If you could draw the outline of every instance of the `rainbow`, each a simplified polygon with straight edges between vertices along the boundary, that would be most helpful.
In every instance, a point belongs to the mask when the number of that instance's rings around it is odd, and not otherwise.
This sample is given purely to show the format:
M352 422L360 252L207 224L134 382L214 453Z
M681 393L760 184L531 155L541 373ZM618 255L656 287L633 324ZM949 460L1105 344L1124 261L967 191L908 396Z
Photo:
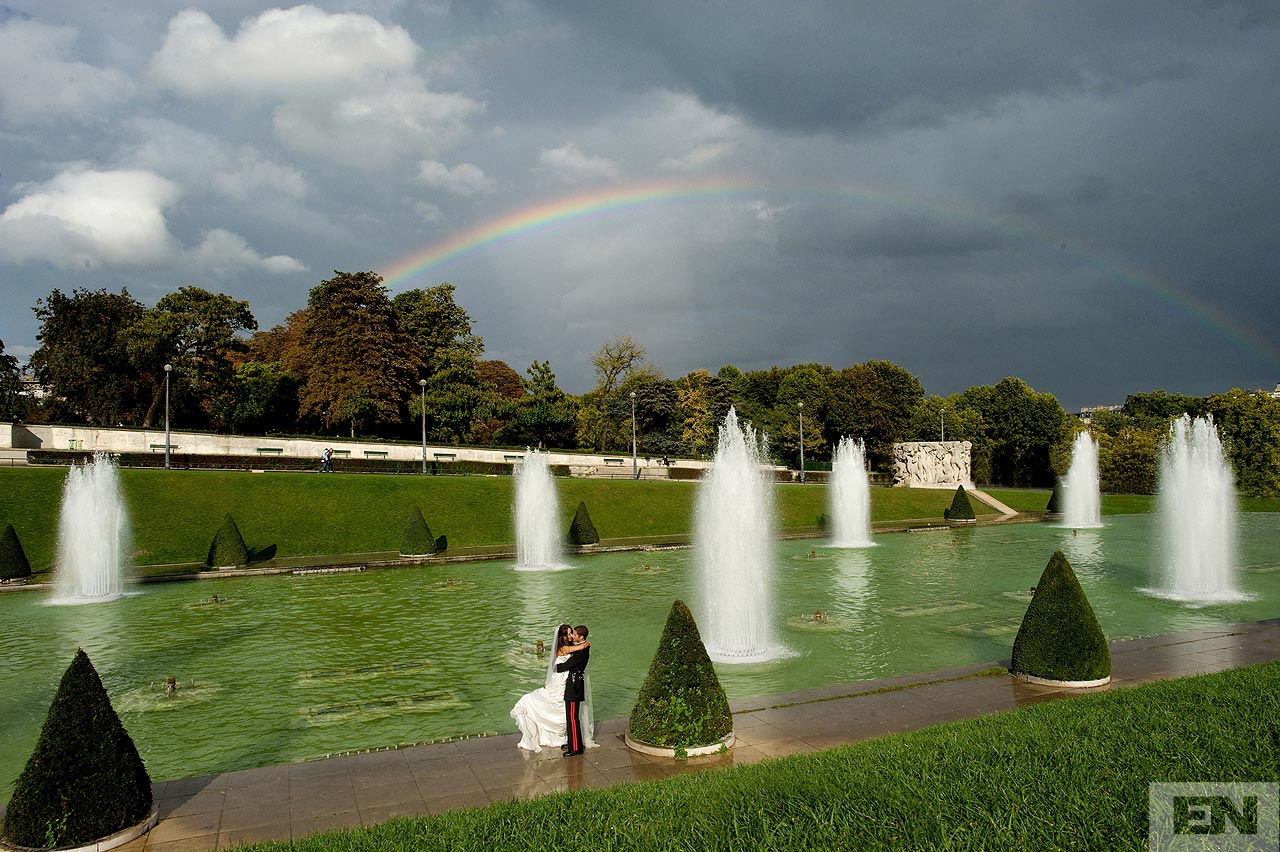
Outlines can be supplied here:
M1195 322L1206 325L1280 373L1280 344L1229 316L1217 306L1146 269L1119 262L1073 238L1048 233L1025 221L998 217L979 209L868 185L773 183L733 175L698 179L670 180L610 186L548 200L506 213L408 253L380 271L386 286L395 291L425 277L430 271L458 257L499 242L583 218L661 204L765 194L858 200L890 207L928 211L952 219L983 222L1023 240L1055 248L1117 280L1152 294Z

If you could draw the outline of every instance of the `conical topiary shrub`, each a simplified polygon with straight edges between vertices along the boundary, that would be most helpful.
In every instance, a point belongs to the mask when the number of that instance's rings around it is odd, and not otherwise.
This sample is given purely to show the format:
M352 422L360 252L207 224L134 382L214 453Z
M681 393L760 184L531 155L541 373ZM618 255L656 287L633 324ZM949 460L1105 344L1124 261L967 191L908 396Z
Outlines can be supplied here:
M108 695L85 651L79 650L63 677L55 695L34 751L18 779L4 816L3 837L8 844L35 847L82 845L111 835L142 822L152 805L151 781L135 745L111 705Z
M950 521L968 521L977 520L971 503L962 485L957 488L951 506L944 511L944 518Z
M206 560L206 565L210 567L233 567L249 564L249 553L243 538L233 517L228 513L225 517L211 544Z
M1017 675L1053 681L1093 685L1110 679L1111 662L1106 638L1075 574L1063 553L1059 551L1054 553L1040 578L1013 645L1011 671Z
M733 722L727 699L701 638L692 614L682 601L676 600L672 606L650 669L630 717L629 738L644 744L674 749L677 756L688 749L721 743L732 731Z
M577 508L568 532L568 540L570 544L578 546L596 544L600 541L599 535L591 519L584 501L580 501Z
M418 555L429 555L435 553L440 549L419 507L415 504L410 511L400 549L401 555L409 556Z
M1055 479L1053 489L1047 505L1044 511L1049 514L1060 514L1064 511L1062 507L1064 502L1061 479Z
M29 561L12 524L8 524L0 536L0 580L9 580L29 577L32 573Z

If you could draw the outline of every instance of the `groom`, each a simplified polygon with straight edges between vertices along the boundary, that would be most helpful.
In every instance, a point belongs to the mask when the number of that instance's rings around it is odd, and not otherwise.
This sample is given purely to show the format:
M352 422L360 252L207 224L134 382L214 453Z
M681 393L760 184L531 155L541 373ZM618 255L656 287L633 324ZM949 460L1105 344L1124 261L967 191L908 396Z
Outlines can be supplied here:
M588 664L590 647L587 645L578 650L572 651L566 661L555 666L558 672L567 672L564 697L566 712L566 724L567 742L564 748L565 756L581 755L584 750L584 740L580 722L580 703L585 700L585 670ZM588 634L588 627L579 624L570 634L574 645L585 645Z

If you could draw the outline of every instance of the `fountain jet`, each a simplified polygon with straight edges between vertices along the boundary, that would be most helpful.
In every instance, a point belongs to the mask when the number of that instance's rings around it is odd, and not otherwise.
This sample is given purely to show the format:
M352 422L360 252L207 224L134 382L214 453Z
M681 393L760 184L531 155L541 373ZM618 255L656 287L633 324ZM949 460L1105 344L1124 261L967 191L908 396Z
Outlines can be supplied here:
M855 442L852 438L843 437L837 446L832 466L832 475L829 496L829 509L833 533L832 546L847 548L862 548L875 546L871 538L870 515L870 492L865 463L865 443L861 439Z
M1224 454L1216 428L1210 418L1192 418L1185 414L1171 424L1169 440L1161 456L1157 509L1163 544L1164 585L1157 593L1162 597L1197 604L1237 601L1250 599L1235 588L1235 562L1237 547L1237 503L1232 469Z
M70 604L93 603L121 598L122 565L128 548L129 532L128 520L121 493L118 470L107 454L97 452L90 463L72 466L65 482L59 524L56 602Z
M516 570L527 571L561 570L567 567L562 561L561 556L557 493L545 454L527 448L523 459L515 468L515 498L514 507L517 557Z
M1088 431L1080 431L1074 439L1071 464L1067 474L1062 480L1063 492L1063 526L1069 528L1102 528L1100 505L1100 481L1097 443Z
M721 427L712 467L699 489L695 530L695 541L703 611L698 624L710 658L723 662L758 662L779 655L772 636L773 499L771 473L767 465L767 445L749 425L740 425L735 410L731 407Z

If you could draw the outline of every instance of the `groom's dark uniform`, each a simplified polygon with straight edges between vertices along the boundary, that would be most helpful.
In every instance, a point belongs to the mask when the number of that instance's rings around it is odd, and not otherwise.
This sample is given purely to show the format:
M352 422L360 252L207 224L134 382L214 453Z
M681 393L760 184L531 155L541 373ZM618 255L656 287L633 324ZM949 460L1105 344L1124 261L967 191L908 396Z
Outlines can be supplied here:
M565 685L564 701L566 710L567 755L582 754L584 747L584 741L580 723L580 703L585 700L585 672L589 659L590 647L569 653L569 659L556 665L557 671L568 673Z

